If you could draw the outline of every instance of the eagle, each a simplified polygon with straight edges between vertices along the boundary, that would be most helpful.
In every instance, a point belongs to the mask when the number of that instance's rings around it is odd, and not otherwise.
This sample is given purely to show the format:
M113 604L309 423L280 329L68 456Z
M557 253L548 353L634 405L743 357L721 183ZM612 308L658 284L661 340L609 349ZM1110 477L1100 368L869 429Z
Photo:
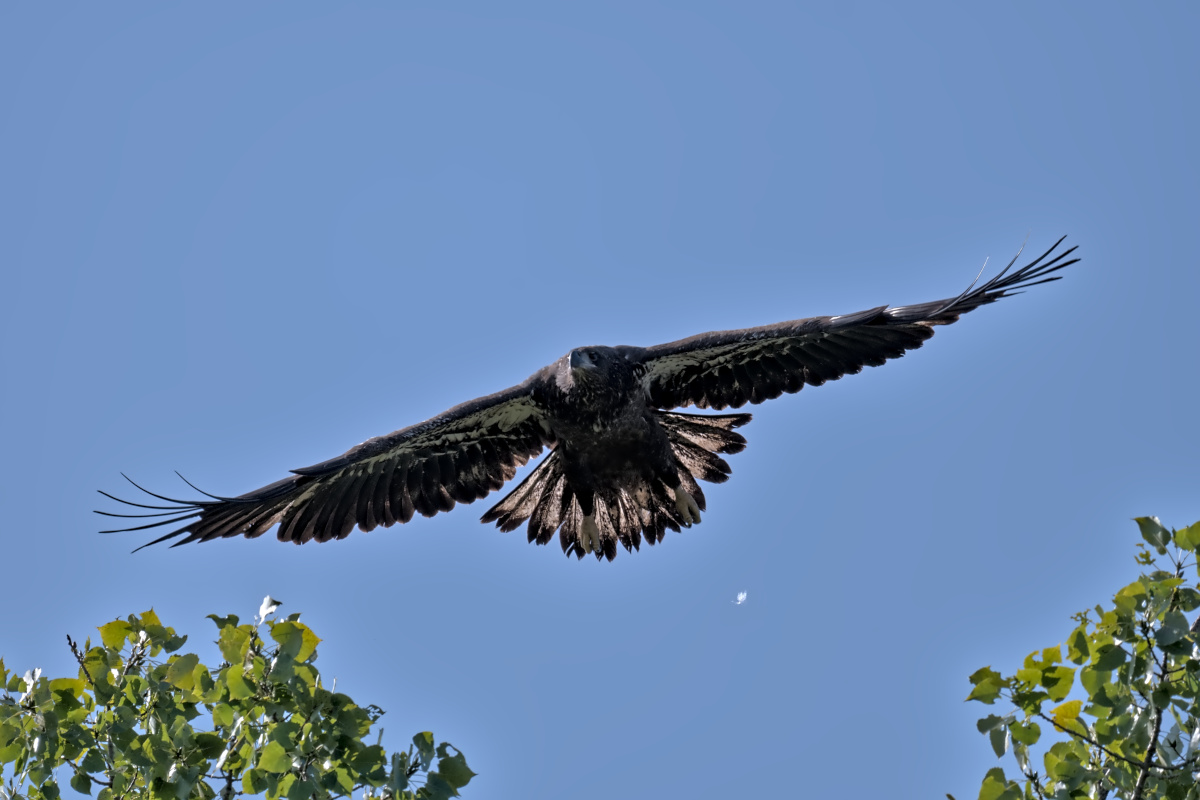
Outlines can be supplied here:
M961 315L1039 284L1061 279L1057 272L1076 262L1074 247L1055 254L1065 236L1040 257L1010 273L1021 252L996 276L976 287L979 277L956 297L908 306L879 306L851 314L807 318L747 329L710 332L651 347L597 345L575 348L516 386L457 406L424 422L369 440L332 459L296 470L277 482L233 498L199 491L202 499L180 500L136 488L168 505L129 502L101 490L106 497L151 513L97 512L113 517L152 518L156 521L105 533L153 529L186 522L141 547L177 539L171 546L238 536L257 537L278 525L277 539L298 544L344 539L357 527L364 531L411 521L416 513L428 517L483 498L513 478L518 468L549 447L550 454L480 520L510 532L526 524L528 540L544 546L556 536L565 554L614 560L620 546L631 552L700 522L707 500L697 481L724 483L732 472L723 456L744 450L746 439L736 431L752 419L747 413L699 414L675 410L691 406L718 411L758 403L885 363L921 346L938 326L956 322Z

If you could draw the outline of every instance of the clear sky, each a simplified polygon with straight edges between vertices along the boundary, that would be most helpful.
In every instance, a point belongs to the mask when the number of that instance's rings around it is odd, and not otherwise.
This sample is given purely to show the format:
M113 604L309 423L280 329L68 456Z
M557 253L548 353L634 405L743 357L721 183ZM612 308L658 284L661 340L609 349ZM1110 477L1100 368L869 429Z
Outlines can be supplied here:
M1200 273L1198 266L1196 4L641 3L81 4L70 10L16 2L0 7L0 382L0 502L4 517L0 651L11 668L70 672L64 637L152 606L211 657L209 612L252 615L269 592L323 635L322 671L357 699L387 708L385 744L398 747L424 728L462 748L478 775L471 798L641 797L871 796L882 780L906 797L973 796L995 756L973 725L985 709L962 703L976 667L1013 668L1025 653L1063 640L1070 616L1134 577L1132 515L1153 514L1178 527L1199 519ZM578 344L655 344L700 332L950 297L1022 245L1039 252L1065 233L1084 259L1060 281L971 314L901 361L757 407L730 483L710 488L704 524L610 564L573 560L477 522L485 503L335 543L297 547L266 537L129 553L143 534L99 535L100 490L129 494L120 470L158 492L189 494L172 469L214 494L239 494L471 398L510 386Z

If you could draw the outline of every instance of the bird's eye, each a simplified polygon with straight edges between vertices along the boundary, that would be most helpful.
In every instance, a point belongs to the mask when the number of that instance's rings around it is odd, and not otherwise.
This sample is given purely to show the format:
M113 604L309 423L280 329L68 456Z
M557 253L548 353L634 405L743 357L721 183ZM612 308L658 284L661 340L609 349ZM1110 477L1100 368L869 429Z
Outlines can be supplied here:
M597 360L598 356L596 351L592 350L587 351L587 355L590 360Z

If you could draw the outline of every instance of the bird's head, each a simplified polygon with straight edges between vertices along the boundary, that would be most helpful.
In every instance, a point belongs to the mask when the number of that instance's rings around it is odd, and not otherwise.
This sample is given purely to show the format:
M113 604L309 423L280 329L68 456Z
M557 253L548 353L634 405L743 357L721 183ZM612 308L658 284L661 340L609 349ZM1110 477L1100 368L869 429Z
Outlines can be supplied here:
M557 362L556 381L562 391L571 392L581 389L591 392L602 390L619 394L626 392L639 373L637 368L618 348L596 345L572 349Z
M558 383L563 390L568 391L580 385L593 386L610 383L615 375L619 374L619 370L615 369L621 359L620 355L611 347L599 346L589 346L573 349L559 361L558 374Z
M605 351L610 348L593 346L573 349L568 355L569 365L573 373L580 375L602 371L606 355Z

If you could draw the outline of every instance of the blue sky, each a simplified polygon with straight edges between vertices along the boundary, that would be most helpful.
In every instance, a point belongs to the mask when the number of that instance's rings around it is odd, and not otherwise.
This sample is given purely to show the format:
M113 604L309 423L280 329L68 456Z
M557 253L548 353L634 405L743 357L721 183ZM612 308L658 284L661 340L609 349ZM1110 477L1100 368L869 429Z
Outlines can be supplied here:
M1070 616L1132 579L1133 515L1156 514L1175 527L1198 520L1197 198L1195 5L1173 4L736 4L728 3L296 3L229 6L92 4L68 14L28 3L0 8L1 450L6 610L0 618L0 652L10 667L70 671L64 638L151 605L210 656L208 612L251 615L269 592L325 637L320 667L358 700L383 706L389 746L425 728L461 747L479 775L469 797L717 797L780 794L865 796L884 779L910 797L972 796L994 759L963 700L976 667L1012 668L1025 653L1063 640ZM609 564L576 561L478 523L484 504L320 547L240 540L130 554L142 534L98 536L99 489L128 494L121 470L158 492L187 493L172 469L215 494L239 494L465 400L510 386L578 344L653 344L705 331L948 297L1021 246L1042 250L1064 232L1083 258L1062 280L971 314L901 361L757 407L730 483L710 489L703 525Z

